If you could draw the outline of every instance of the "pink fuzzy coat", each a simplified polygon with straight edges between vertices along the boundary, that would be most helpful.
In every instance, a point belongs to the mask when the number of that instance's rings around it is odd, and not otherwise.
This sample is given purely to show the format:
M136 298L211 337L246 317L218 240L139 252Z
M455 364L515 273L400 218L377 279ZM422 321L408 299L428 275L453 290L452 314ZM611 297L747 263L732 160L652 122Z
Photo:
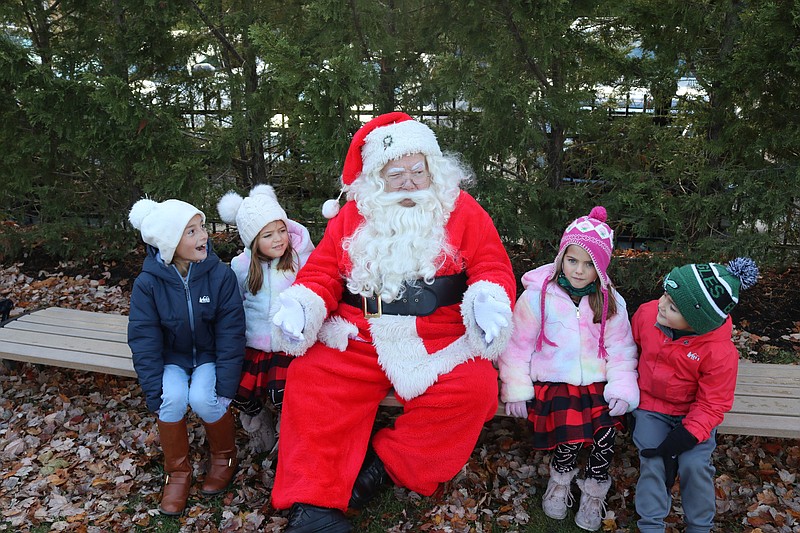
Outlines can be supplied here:
M568 383L574 385L587 385L598 382L607 382L604 394L606 401L616 398L626 401L631 411L639 405L639 390L637 384L637 348L633 338L624 300L616 291L611 291L617 303L617 313L606 321L605 342L608 353L608 359L598 358L598 342L601 324L593 322L594 314L586 297L582 298L577 308L566 292L554 283L547 283L545 304L546 335L556 346L544 343L541 352L535 352L535 343L541 325L540 306L541 288L546 278L551 275L553 264L548 264L526 273L521 279L525 290L518 300L513 315L513 334L505 351L501 354L498 362L501 381L501 399L505 402L526 401L534 398L534 383L538 381Z

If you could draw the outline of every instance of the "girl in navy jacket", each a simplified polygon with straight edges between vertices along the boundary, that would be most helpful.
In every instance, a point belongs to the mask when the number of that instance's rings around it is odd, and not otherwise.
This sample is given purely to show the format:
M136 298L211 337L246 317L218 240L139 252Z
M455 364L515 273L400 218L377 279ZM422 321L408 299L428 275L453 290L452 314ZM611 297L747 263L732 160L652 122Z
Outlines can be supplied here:
M191 483L192 469L188 459L189 445L185 414L190 405L204 425L211 452L210 465L200 493L213 495L224 491L234 476L237 465L234 420L228 408L238 388L244 353L244 314L235 276L214 253L203 225L206 216L190 204L174 199L159 203L146 198L134 203L129 215L130 224L140 230L148 252L141 274L137 277L132 290L128 331L128 343L132 352L134 367L146 399L147 408L156 414L162 448L164 452L166 478L159 510L166 515L180 515L185 508Z

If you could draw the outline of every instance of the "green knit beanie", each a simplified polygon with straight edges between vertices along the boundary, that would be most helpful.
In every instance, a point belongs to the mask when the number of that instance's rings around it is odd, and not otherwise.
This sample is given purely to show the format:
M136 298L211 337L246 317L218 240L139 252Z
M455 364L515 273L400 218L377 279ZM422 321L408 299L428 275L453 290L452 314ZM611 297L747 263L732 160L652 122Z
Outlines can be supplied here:
M747 289L756 283L758 275L758 268L752 259L741 257L733 260L726 265L711 263L690 264L674 268L664 279L664 289L669 295L686 321L697 334L704 334L721 326L731 311L738 302L740 289Z

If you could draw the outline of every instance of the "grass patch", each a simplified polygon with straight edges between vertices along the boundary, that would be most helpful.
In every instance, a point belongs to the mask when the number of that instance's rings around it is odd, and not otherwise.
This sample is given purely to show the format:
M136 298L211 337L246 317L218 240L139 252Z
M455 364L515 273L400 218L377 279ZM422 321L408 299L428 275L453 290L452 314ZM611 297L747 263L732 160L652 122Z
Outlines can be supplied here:
M757 354L750 356L751 360L761 363L780 364L796 364L800 363L800 353L794 350L785 349L781 347L770 344L764 344L757 349Z
M354 530L360 533L384 533L391 528L400 524L409 524L420 525L427 521L425 515L433 506L433 502L428 497L417 500L405 499L401 500L395 497L394 491L390 489L383 492L364 509L359 513L348 516L354 526Z
M170 517L163 515L154 515L147 526L137 526L135 531L139 533L176 533L180 532L182 526L180 517Z
M512 514L503 514L501 510L490 516L485 514L446 517L436 509L441 503L432 498L398 498L392 489L385 491L361 512L348 516L356 531L363 533L385 533L390 530L403 531L420 531L424 530L437 531L448 526L459 531L475 531L478 524L483 526L479 529L487 533L494 532L512 531L516 533L586 533L573 522L580 495L574 487L576 499L571 509L563 520L557 520L547 517L542 510L540 497L529 498L522 506L529 516L527 524L520 524ZM630 532L637 530L632 523L629 527Z

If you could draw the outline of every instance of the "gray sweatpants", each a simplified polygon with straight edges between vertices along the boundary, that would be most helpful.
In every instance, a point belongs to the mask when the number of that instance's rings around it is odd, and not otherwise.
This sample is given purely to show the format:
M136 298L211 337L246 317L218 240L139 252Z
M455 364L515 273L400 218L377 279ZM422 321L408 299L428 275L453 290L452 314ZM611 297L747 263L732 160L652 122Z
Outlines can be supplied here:
M708 440L699 443L693 448L678 456L681 498L686 526L685 533L709 533L712 527L716 509L714 480L715 469L711 462L711 456L716 446L716 427ZM636 488L635 499L636 510L640 517L637 524L642 533L663 533L665 529L665 519L671 510L672 500L670 492L665 485L665 470L663 460L660 456L645 458L640 455L640 473ZM662 442L669 432L681 422L683 416L672 416L650 411L636 409L633 413L635 420L633 439L639 451L649 448L655 448Z

